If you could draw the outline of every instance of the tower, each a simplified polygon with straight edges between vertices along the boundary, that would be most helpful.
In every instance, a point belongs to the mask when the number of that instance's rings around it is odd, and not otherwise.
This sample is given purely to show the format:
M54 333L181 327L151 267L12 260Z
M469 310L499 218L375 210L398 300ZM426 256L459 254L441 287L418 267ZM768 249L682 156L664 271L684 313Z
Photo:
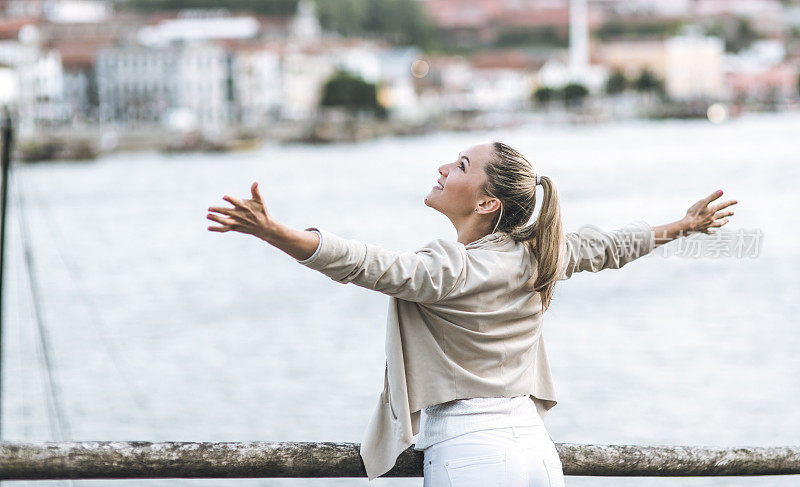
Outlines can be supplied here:
M292 24L291 31L291 37L296 40L305 41L314 40L319 38L321 33L321 28L317 18L315 6L313 0L299 0L297 7L297 12Z
M584 82L587 74L589 64L588 35L587 0L570 0L569 13L569 70L572 81L580 82Z

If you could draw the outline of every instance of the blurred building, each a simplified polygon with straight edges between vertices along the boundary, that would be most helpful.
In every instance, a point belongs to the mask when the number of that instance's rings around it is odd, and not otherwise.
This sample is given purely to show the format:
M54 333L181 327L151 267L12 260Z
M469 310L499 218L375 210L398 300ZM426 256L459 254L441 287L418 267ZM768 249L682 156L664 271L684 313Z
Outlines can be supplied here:
M252 39L257 37L260 31L260 22L253 16L230 16L226 10L189 10L181 11L177 18L166 18L152 25L145 26L139 31L137 40L143 45L162 46L178 42L188 42L221 39Z
M99 99L95 66L98 53L101 49L132 41L144 21L143 17L129 14L117 14L103 21L90 21L86 20L66 22L45 22L38 24L41 35L40 45L59 51L62 61L66 118L72 123L96 123L99 119Z
M608 42L598 46L595 55L598 62L611 70L620 70L629 78L636 78L643 70L648 70L664 82L666 94L673 99L687 99L702 98L725 99L728 95L724 81L724 43L721 38L691 34L664 39L619 41Z
M724 53L724 41L720 38L695 35L687 35L670 38L665 41L665 87L667 95L674 99L694 99L701 98L722 99L727 98L728 94L725 88L723 59Z
M730 89L733 97L740 101L784 102L797 98L800 87L798 63L787 60L785 46L780 40L761 40L755 42L747 49L735 54L726 55L726 82Z
M19 130L23 136L34 132L39 129L52 126L63 120L65 115L63 103L63 76L61 59L57 50L40 48L38 41L40 37L39 31L34 24L23 21L0 21L0 66L4 71L5 84L13 92L13 96L4 96L6 102L16 110L20 121Z
M231 119L230 102L233 98L232 82L233 66L232 59L225 50L217 45L202 43L157 47L132 45L104 49L98 54L96 67L99 98L99 117L101 123L130 127L139 127L160 124L182 129L218 129L228 124Z
M454 37L491 42L518 39L542 40L550 47L524 49L496 48L467 56L425 54L417 47L390 47L386 42L354 37L349 39L321 29L313 0L299 0L295 16L282 17L231 13L224 9L148 13L112 12L114 3L101 0L0 0L0 102L18 107L23 129L29 133L54 125L111 124L123 128L165 127L174 129L215 131L232 125L256 128L280 119L305 120L317 117L324 84L338 70L348 71L377 86L379 101L394 119L418 121L452 111L524 110L531 107L531 93L538 85L560 88L571 82L583 83L592 93L601 93L610 70L621 69L631 80L647 69L663 82L667 95L676 100L737 98L788 100L797 94L798 48L786 39L786 29L794 23L778 0L745 0L736 3L719 0L574 0L589 7L570 19L570 0L419 0L435 23ZM664 38L622 38L602 42L588 37L588 31L612 19L619 23L677 22L699 11L712 20L705 27L739 28L739 15L749 19L761 35L772 31L774 39L757 41L737 54L725 54L722 39L693 33ZM570 52L563 43L569 30L573 33Z
M531 96L536 85L536 73L542 65L540 60L532 57L518 50L480 52L470 57L470 63L472 68L473 82L471 88L471 92L475 108L485 111L513 111L529 109L532 105Z
M504 32L515 30L551 28L563 35L568 34L570 19L570 0L421 0L421 4L435 25L446 32L455 40L491 42ZM601 8L590 8L586 13L586 18L589 28L599 27L605 17L605 10ZM603 0L589 0L589 4L592 5Z
M108 19L113 11L111 2L104 0L3 0L0 4L2 11L6 18L33 18L38 20L54 22L96 22Z
M653 73L659 78L664 79L666 72L666 51L664 41L660 39L653 39L649 40L622 40L605 42L597 46L594 55L597 61L611 70L618 70L622 72L629 78L637 77L641 71L647 70Z
M47 20L57 23L96 23L105 21L110 19L112 14L112 3L104 0L52 0L45 4L45 9L44 13Z
M282 103L282 85L280 59L280 53L278 49L260 45L247 45L236 48L232 75L234 88L233 97L235 121L247 127L258 127L270 122L280 116Z
M44 17L45 11L45 7L49 0L4 0L4 7L3 12L5 17L10 19L17 18L36 18L36 19Z
M423 52L418 47L409 46L382 49L378 54L381 71L381 84L378 94L379 100L388 110L393 119L415 122L421 121L427 116L426 111L419 98L415 81L417 79L412 68L415 64L419 65L417 76L423 77L428 75L429 63L423 59Z
M290 42L283 45L281 51L282 116L289 119L301 119L313 117L320 102L324 83L338 70L344 70L361 77L367 82L378 84L382 81L382 68L381 53L386 47L384 43L355 38L348 39L331 37L320 42L299 44Z
M432 55L423 57L428 69L425 74L414 80L419 102L428 116L436 116L452 112L496 112L524 110L530 107L530 100L533 89L536 84L536 73L542 61L521 51L509 49L480 52L470 56L452 55Z

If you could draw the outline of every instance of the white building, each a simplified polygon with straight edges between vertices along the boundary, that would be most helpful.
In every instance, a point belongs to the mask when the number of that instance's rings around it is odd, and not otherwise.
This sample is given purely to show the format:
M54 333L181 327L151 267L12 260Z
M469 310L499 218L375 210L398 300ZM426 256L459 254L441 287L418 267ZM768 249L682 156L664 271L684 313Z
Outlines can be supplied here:
M10 67L0 64L0 107L6 106L10 106L18 100L19 87L18 78L14 69Z
M130 127L168 124L174 111L189 115L188 128L195 127L208 130L218 129L230 123L233 97L231 76L234 60L220 46L198 43L160 48L141 46L130 46L104 49L99 53L97 61L97 74L101 123L109 123Z
M249 127L257 127L274 119L280 114L280 108L282 104L282 88L280 68L280 54L274 49L262 48L238 49L235 56L233 79L236 116L236 120Z
M290 119L301 119L313 116L319 106L325 82L338 70L344 70L362 78L369 83L378 84L382 81L383 64L381 54L384 48L379 44L359 39L345 39L330 37L323 42L311 43L302 43L290 42L281 47L280 68L282 99L281 116Z
M724 42L721 38L690 35L675 37L666 40L664 45L665 79L665 89L670 98L681 99L704 98L722 99L727 97L724 79Z
M64 121L62 68L59 53L54 50L41 50L36 44L10 40L0 41L0 65L3 69L4 84L12 89L3 95L4 102L16 110L19 121L20 136L28 136L43 128L58 125Z
M553 57L545 62L536 75L537 85L557 89L563 89L567 84L574 83L578 83L583 85L593 94L599 93L603 90L604 84L608 76L608 71L604 66L598 65L588 65L584 68L583 75L579 78L574 77L574 73L569 64L557 57Z
M46 5L52 0L7 0L5 7L5 13L8 18L37 18L45 16Z
M534 84L534 75L520 70L510 69L480 69L474 71L475 75L471 90L471 97L476 108L486 111L510 111L526 109L530 107L530 97Z
M305 119L314 115L321 99L322 88L327 79L335 72L335 63L325 50L308 50L296 48L284 51L281 58L281 76L282 98L281 117L289 119Z
M397 47L385 49L378 53L381 66L381 72L382 88L379 92L379 99L387 108L391 117L398 120L419 121L425 118L425 110L421 103L415 88L414 77L412 73L412 64L416 61L421 60L422 52L418 47Z
M621 70L630 78L635 78L644 70L648 70L658 78L663 80L666 93L669 97L676 99L708 98L723 99L728 95L725 87L724 52L724 42L721 38L704 36L694 33L688 34L663 40L618 41L605 43L598 48L597 56L601 64L610 70Z
M177 42L185 42L206 41L222 39L252 39L258 36L261 26L257 19L251 16L229 16L225 10L187 10L181 12L178 18L164 20L157 24L145 27L139 31L138 40L141 44L151 46L163 46Z
M112 9L109 2L101 0L64 0L52 1L45 4L44 14L49 21L60 23L77 23L100 22L109 19L112 13Z

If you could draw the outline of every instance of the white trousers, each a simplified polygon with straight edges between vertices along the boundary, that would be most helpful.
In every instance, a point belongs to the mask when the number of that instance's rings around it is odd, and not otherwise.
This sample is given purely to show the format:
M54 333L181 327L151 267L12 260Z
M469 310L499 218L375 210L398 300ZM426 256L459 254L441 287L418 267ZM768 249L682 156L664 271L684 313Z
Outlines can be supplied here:
M564 487L564 479L562 465L555 446L543 425L499 428L470 432L432 445L424 450L424 487Z

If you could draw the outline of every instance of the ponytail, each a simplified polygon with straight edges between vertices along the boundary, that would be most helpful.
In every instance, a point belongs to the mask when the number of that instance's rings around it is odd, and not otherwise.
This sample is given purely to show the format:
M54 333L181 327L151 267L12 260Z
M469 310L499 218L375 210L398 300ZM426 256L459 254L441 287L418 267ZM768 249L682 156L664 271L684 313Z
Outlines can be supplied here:
M537 264L537 270L534 282L528 286L533 290L541 293L543 311L549 307L552 296L561 268L561 255L560 251L564 243L561 214L557 187L549 177L542 175L540 179L543 190L542 204L536 220L532 225L512 231L511 235L517 241L523 241L528 247Z
M487 181L484 189L487 194L501 200L501 208L509 208L504 213L500 213L495 228L508 233L516 241L525 243L536 262L537 272L527 284L529 290L541 293L542 311L548 309L562 265L561 249L565 245L558 191L553 181L547 176L540 176L540 181L543 191L542 203L537 218L533 224L525 226L533 214L536 201L536 176L530 163L521 153L501 142L493 142L497 159L486 166Z

